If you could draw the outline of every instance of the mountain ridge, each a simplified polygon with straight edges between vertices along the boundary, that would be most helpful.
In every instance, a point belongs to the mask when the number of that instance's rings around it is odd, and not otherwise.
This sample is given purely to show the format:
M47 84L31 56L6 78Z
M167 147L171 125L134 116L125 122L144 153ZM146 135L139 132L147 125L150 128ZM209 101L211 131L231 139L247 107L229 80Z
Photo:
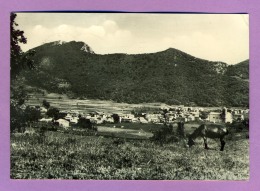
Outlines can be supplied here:
M237 65L228 65L223 62L215 62L197 58L173 47L156 53L136 54L106 54L104 55L96 54L86 43L73 41L64 43L57 41L54 47L53 42L39 46L30 50L35 50L36 54L33 58L37 66L34 72L27 71L23 74L26 79L28 84L37 87L43 88L51 92L62 93L68 94L73 97L107 99L119 102L135 103L148 102L162 102L170 104L179 104L209 106L229 105L236 106L243 106L248 105L248 89L249 85L248 81L241 81L239 78L246 80L249 79L249 60L245 60ZM87 52L80 50L85 46ZM231 77L236 76L237 78Z

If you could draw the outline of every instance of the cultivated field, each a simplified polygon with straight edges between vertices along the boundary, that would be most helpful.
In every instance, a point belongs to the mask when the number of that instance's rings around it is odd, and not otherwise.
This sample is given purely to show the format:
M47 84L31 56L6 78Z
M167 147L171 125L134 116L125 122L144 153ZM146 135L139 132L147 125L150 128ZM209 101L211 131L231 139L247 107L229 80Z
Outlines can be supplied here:
M98 100L90 99L92 100L82 99L83 100L77 99L73 99L69 98L65 95L53 93L49 94L44 94L38 93L38 94L34 92L34 93L29 94L29 98L26 102L26 104L31 106L42 105L42 100L46 100L51 103L52 106L57 108L60 110L67 110L69 107L71 111L72 110L87 113L97 111L108 113L130 113L134 108L138 108L147 107L151 108L154 110L159 109L162 104L163 103L149 103L137 104L117 103L112 101L104 100Z
M52 93L38 93L34 92L28 94L29 96L28 100L26 100L26 104L30 106L37 106L35 105L41 106L44 99L45 100L52 104L50 105L57 108L60 110L68 110L68 109L81 112L86 113L97 111L108 113L110 114L115 113L131 113L134 109L141 108L148 108L152 111L159 111L161 107L163 107L167 105L163 103L145 103L137 104L119 103L112 101L106 100L84 99L76 99L68 98L68 96L62 94ZM222 109L222 107L202 107L206 110L210 111L210 110L214 111L215 110Z
M98 127L98 133L95 135L88 134L86 130L76 131L59 131L55 132L47 131L44 136L36 134L22 134L16 133L11 135L11 178L16 179L96 179L102 180L104 179L157 180L245 180L249 178L249 141L246 137L246 132L233 133L227 137L225 150L223 152L219 151L220 145L218 140L208 140L210 150L204 150L203 145L203 139L196 139L197 144L191 148L186 148L186 142L182 140L165 144L160 144L150 140L151 133L149 128L143 124L142 128L133 127L131 130L126 124L123 128L103 127ZM193 130L188 128L189 131Z

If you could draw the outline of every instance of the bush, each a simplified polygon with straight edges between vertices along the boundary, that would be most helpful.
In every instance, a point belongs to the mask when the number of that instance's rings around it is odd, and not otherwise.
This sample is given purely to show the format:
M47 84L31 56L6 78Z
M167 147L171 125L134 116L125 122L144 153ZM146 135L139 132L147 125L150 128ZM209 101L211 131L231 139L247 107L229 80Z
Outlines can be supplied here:
M153 132L153 137L151 137L151 140L158 143L162 144L164 143L177 142L179 139L178 138L173 131L172 125L167 126L166 124L165 127L159 130Z
M242 130L246 128L245 127L243 123L244 122L237 121L233 121L235 122L231 122L233 123L229 125L230 127L230 129L237 131L235 132L239 132L244 131Z
M26 126L30 126L32 121L33 122L34 122L41 118L41 114L39 110L35 108L28 106L23 110L19 105L17 105L11 104L10 108L11 112L11 132L13 132L16 130L19 132L24 132Z
M92 129L94 130L97 128L94 128L94 124L89 120L91 119L85 119L87 118L80 117L77 124L80 128L88 129Z
M120 119L119 115L118 114L114 114L112 115L114 122L115 123L119 123Z
M24 115L26 123L27 122L37 121L41 118L41 114L40 110L37 109L29 106L28 105L24 111Z
M12 104L11 103L10 110L11 115L10 118L10 123L11 133L15 131L22 132L26 131L25 130L25 126L26 122L24 115L24 112L19 106Z
M51 108L50 107L50 103L44 99L42 105L43 103L43 106L47 109Z
M38 122L33 122L30 124L32 128L36 129L37 130L44 129L48 130L54 128L55 127L52 123L42 122L36 121Z
M51 107L53 108L49 108L46 114L47 114L47 116L54 118L56 120L60 119L59 118L59 110L57 108Z

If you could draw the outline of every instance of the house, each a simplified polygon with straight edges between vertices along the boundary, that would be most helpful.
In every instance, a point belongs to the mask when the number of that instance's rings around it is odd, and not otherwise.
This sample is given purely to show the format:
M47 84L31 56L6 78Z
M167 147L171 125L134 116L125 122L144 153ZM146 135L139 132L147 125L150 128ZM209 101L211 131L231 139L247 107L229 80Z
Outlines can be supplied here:
M184 111L184 107L186 106L182 105L179 105L177 109L177 110L182 111Z
M156 123L160 122L160 119L159 119L161 115L162 114L146 114L145 119L149 122Z
M143 117L139 117L140 124L141 123L148 123L148 121Z
M190 111L195 112L199 112L200 111L199 108L194 108Z
M62 127L66 129L70 126L69 123L70 122L64 119L57 119L59 120L54 121L58 123L60 127Z
M243 113L244 119L249 119L249 110L247 109L248 110L244 110Z
M198 118L200 113L199 113L198 109L197 111L190 112L194 117Z
M120 116L122 117L121 121L122 119L122 122L132 122L132 120L134 117L134 115L132 114L127 114Z
M128 123L132 122L132 119L128 118L122 118L122 122L124 122Z
M162 104L160 107L161 110L167 110L167 111L171 108L165 104Z
M43 118L38 120L41 122L48 122L46 123L51 122L52 122L53 119L51 118Z
M91 119L91 115L90 114L86 114L85 118L87 119Z
M70 114L68 114L63 118L69 121L71 121L73 118L74 117Z
M107 117L105 120L105 122L110 123L114 123L114 119L111 117Z
M210 112L207 119L209 122L217 123L221 123L223 121L221 117L221 113L219 112Z
M192 111L192 107L183 107L183 111L187 112L188 111Z
M195 116L193 115L188 115L187 118L188 121L195 121Z
M231 113L230 112L226 112L224 118L224 122L227 123L232 123L233 121L233 117Z
M103 122L104 121L98 118L92 122L96 123L94 124L102 124Z
M48 110L46 108L42 107L38 108L40 109L41 114L43 114L47 112Z
M74 124L77 124L79 119L78 117L74 117L70 119L70 122Z
M101 117L104 121L105 120L109 117L107 114L102 114Z
M227 109L224 108L224 115L223 117L221 112L210 112L207 119L209 122L218 123L223 123L221 122L228 123L232 123L234 118L233 119L234 114L233 116L231 112L227 112Z
M243 121L244 119L244 115L242 114L237 113L239 114L233 114L233 117L234 121Z
M70 112L69 113L74 117L78 116L80 114L79 111L75 110L70 110Z
M139 122L138 118L133 118L132 121L132 123L138 123Z
M135 116L132 114L126 114L124 117L124 118L133 119Z
M199 111L204 111L204 108L198 108Z

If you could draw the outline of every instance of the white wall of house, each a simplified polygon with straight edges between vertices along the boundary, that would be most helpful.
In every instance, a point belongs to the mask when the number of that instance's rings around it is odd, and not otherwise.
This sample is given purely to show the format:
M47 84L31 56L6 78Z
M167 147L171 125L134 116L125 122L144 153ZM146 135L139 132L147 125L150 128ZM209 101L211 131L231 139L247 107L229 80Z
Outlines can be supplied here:
M227 112L225 116L225 123L232 123L233 121L233 117L231 113L229 112Z
M233 117L234 120L244 120L244 115L240 114L234 114Z
M55 121L58 122L60 127L67 128L70 126L69 123L70 122L64 119L59 119Z
M218 123L222 122L222 119L220 115L221 115L221 113L215 112L210 112L207 119L209 122Z
M43 118L38 120L41 122L52 122L53 119L51 118Z

